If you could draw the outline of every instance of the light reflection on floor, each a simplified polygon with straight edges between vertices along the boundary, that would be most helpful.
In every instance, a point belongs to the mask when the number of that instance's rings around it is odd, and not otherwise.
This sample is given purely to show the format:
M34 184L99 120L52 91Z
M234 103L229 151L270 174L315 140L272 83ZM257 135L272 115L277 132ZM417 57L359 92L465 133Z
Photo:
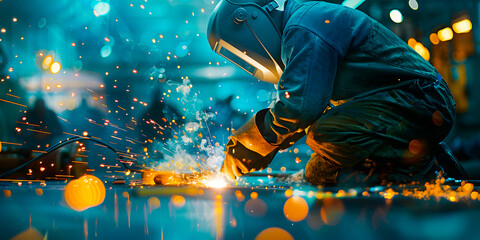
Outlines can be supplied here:
M80 211L76 211L69 207L64 197L65 184L41 186L35 183L18 185L2 183L0 199L0 223L1 239L47 239L273 239L328 239L332 238L341 239L432 239L473 239L479 235L475 230L480 205L478 200L466 199L454 203L445 198L425 200L390 193L384 188L371 188L368 192L361 189L320 189L304 184L295 184L292 188L275 183L274 179L264 179L251 177L250 184L224 188L213 188L142 186L131 187L106 185L105 199L102 204Z

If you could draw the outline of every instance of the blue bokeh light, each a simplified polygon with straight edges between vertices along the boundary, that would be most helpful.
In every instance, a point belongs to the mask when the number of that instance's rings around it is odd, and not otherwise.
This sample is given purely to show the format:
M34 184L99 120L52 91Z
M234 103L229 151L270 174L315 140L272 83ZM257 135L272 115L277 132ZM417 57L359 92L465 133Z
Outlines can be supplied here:
M99 2L94 5L94 12L96 16L100 16L108 14L110 10L110 4L105 2Z
M112 50L110 45L106 45L102 47L100 51L100 55L104 58L106 58L111 55Z

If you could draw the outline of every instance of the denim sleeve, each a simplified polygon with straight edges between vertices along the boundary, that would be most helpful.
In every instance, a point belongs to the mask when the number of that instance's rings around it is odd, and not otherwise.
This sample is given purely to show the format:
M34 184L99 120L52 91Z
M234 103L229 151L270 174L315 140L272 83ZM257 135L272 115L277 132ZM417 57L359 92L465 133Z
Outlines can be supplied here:
M337 66L339 62L340 56L337 50L323 40L319 36L308 29L300 26L292 26L285 30L282 45L282 57L286 67L282 75L278 85L278 90L279 98L273 108L266 114L264 122L259 128L264 138L273 145L281 145L285 142L290 140L299 134L303 134L305 129L321 116L324 110L329 103L331 97Z

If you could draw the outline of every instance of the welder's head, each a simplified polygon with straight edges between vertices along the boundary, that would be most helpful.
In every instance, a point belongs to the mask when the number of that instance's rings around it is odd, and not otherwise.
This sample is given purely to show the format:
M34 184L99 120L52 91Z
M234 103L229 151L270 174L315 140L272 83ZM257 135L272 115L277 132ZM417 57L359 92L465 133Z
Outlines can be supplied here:
M273 0L221 0L214 10L209 22L207 34L211 48L218 54L229 60L255 77L260 80L276 84L279 80L284 68L281 58L281 22L275 20L280 13L277 9L279 5Z

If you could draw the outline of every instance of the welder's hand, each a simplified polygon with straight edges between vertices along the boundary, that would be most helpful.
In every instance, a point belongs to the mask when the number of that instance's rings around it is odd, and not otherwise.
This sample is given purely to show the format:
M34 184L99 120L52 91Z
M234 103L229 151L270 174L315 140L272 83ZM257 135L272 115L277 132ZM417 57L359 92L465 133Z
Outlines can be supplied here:
M252 172L266 168L272 160L276 153L275 151L265 157L247 148L239 142L234 143L231 139L227 145L225 154L226 154L225 160L222 166L220 171L225 174L228 179L233 180L237 177L239 177L247 173Z
M260 170L268 166L279 149L279 146L273 146L264 139L258 128L258 124L262 124L266 113L268 112L268 109L263 109L257 113L246 123L236 131L231 137L226 147L225 155L226 155L224 163L221 170L227 177L232 180L249 172Z

